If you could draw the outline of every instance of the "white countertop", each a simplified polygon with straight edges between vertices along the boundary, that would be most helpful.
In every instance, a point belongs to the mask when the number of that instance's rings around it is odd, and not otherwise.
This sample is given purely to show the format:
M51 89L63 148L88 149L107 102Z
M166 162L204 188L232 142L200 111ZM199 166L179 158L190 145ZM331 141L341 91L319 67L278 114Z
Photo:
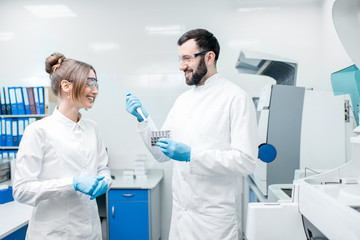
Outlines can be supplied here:
M131 180L125 180L123 176L124 169L111 169L111 175L115 177L112 184L111 189L152 189L156 187L162 179L163 177L163 170L161 169L149 169L147 173L147 179L141 180L134 178Z
M13 201L4 204L0 204L0 239L5 237L23 227L28 224L32 211L33 207ZM147 179L142 180L138 180L135 178L132 180L124 180L123 175L123 169L111 169L111 175L115 177L112 184L111 189L153 189L159 184L163 177L163 169L149 169L147 172Z
M27 225L31 216L32 211L33 207L13 201L4 204L0 204L0 216L1 214L0 223L0 239L4 238L5 237L23 227Z
M0 190L3 189L8 189L6 188L11 187L11 181L9 180L5 181L0 183Z

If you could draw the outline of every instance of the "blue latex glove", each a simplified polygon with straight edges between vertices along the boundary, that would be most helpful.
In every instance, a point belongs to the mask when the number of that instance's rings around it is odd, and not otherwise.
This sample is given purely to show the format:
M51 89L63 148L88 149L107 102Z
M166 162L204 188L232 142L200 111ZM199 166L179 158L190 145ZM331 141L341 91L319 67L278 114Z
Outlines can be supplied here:
M101 180L105 177L103 176L87 176L83 177L73 178L73 185L75 190L91 196L98 185L100 180Z
M92 200L103 194L108 190L108 186L107 182L103 179L99 181L99 183L96 188L93 192L90 198L90 200Z
M148 114L146 110L142 105L139 99L135 96L129 93L126 97L126 110L137 118L139 122L146 120L138 113L137 108L140 108L146 119L148 116Z
M191 147L185 144L178 142L172 140L168 138L160 138L156 144L165 155L172 159L180 161L184 161L188 162L190 161L191 151Z

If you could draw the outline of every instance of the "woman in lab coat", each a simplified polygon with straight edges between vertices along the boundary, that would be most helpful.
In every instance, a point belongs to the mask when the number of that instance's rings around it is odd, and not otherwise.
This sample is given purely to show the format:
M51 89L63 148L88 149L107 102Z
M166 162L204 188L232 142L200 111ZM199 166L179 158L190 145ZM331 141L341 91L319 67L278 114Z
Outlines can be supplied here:
M34 207L27 232L26 239L44 239L48 240L55 239L101 239L101 227L95 198L105 193L111 184L111 179L108 167L108 157L100 130L94 121L83 118L79 112L82 108L87 109L91 108L98 93L98 88L95 69L90 65L76 60L66 58L63 54L55 53L46 59L46 70L50 75L52 91L58 96L60 103L51 115L29 125L25 130L17 155L15 177L13 188L14 199L19 202L30 205Z

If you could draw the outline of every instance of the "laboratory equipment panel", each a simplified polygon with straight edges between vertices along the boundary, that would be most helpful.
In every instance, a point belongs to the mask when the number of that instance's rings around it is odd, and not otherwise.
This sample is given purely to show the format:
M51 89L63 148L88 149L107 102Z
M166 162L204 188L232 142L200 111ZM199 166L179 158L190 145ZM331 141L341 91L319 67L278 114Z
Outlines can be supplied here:
M294 178L294 171L300 167L300 151L301 127L303 107L305 88L292 86L278 85L268 85L264 88L260 98L258 108L260 115L258 122L258 129L259 147L263 144L270 144L276 149L277 155L274 161L268 163L258 160L256 169L252 177L255 183L259 188L263 195L268 196L268 186L275 184L285 184L292 183Z
M25 239L26 232L33 208L32 206L26 205L15 201L11 201L0 205L0 211L2 218L0 218L0 239L5 240L18 240Z
M161 238L160 223L160 186L159 184L163 176L162 170L157 170L153 169L148 171L148 180L130 180L123 178L122 170L111 170L112 175L115 177L113 184L107 194L107 212L108 232L109 240L124 239L133 240L141 239L158 240Z

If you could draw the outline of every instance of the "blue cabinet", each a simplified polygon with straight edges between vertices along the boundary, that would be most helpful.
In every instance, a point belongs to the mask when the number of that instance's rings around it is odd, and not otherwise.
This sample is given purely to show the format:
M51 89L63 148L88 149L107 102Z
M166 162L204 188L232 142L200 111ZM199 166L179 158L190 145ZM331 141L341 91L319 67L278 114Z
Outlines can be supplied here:
M12 233L4 238L1 239L3 240L24 240L26 236L26 232L28 227L28 225L25 226Z
M0 239L7 240L24 240L25 238L27 228L29 220L33 211L33 207L28 205L22 204L15 201L11 201L0 205L0 216L1 214L0 223Z
M149 190L133 190L118 189L114 190L110 190L108 193L108 202L109 230L110 228L109 234L110 240L123 239L131 240L132 239L136 240L137 239L149 239L150 234L149 227Z
M12 196L12 189L10 186L9 188L0 190L0 204L2 204L13 201L14 200Z
M161 238L160 215L160 183L163 177L163 171L158 169L152 169L148 171L148 176L147 180L141 180L135 179L132 181L124 180L123 175L123 170L112 169L111 172L114 177L113 183L106 195L107 219L107 235L109 240L158 240Z

